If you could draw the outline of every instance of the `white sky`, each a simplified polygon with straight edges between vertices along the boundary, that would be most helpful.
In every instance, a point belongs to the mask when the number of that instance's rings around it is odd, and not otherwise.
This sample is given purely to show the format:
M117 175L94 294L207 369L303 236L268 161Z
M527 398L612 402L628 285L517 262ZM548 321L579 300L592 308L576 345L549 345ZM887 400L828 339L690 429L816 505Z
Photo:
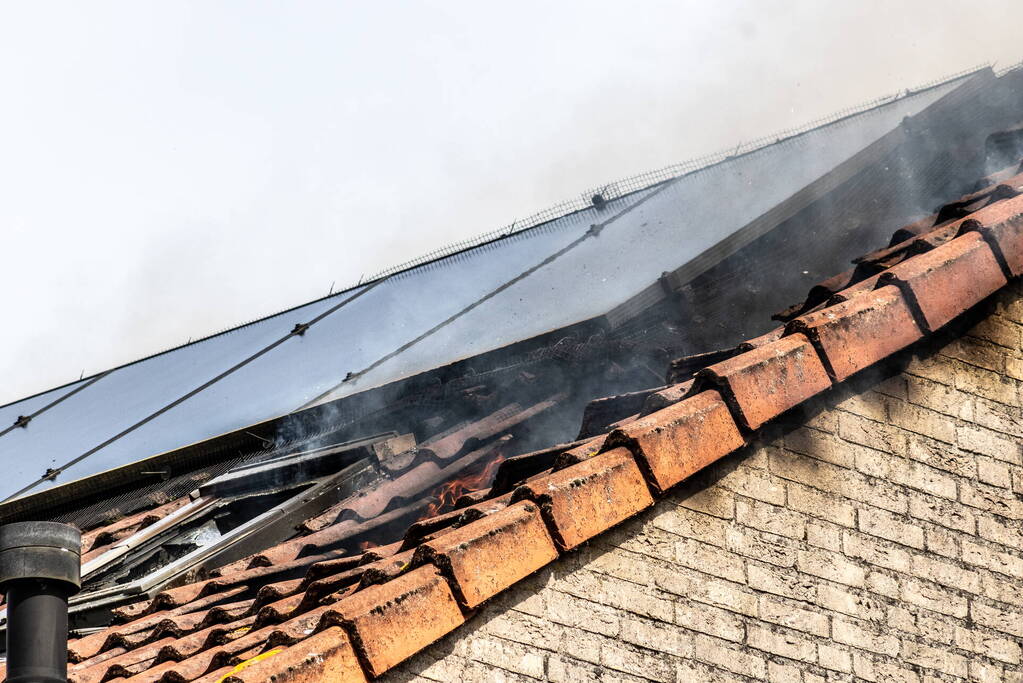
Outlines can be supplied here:
M1008 66L1022 58L1023 2L864 1L832 2L368 2L21 2L0 2L0 289L5 333L0 337L0 403L289 307L454 241L502 226L598 184L712 152L977 65Z

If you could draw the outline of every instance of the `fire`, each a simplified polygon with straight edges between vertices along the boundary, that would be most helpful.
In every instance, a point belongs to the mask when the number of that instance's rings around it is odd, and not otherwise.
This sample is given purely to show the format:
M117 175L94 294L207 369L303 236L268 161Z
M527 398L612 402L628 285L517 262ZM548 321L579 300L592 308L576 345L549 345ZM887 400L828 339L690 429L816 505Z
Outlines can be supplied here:
M490 484L500 463L506 459L503 455L497 454L495 458L489 462L477 473L464 475L444 483L435 489L431 497L435 500L428 505L424 514L420 519L427 519L452 509L456 501L464 494L476 491Z

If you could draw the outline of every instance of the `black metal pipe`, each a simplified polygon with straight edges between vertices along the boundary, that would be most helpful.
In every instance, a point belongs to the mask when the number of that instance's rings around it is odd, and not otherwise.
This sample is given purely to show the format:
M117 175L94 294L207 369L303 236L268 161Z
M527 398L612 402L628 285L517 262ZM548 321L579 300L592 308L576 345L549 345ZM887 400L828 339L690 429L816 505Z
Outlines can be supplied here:
M64 683L67 678L68 599L80 589L80 532L72 526L51 522L22 522L0 526L0 587L7 595L7 683Z

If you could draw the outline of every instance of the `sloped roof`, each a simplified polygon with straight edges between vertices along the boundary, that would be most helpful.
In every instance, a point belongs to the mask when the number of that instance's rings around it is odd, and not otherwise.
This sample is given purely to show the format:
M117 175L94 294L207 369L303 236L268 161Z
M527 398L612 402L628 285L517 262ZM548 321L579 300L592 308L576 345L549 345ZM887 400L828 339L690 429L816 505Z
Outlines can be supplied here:
M750 226L771 209L877 141L895 134L906 138L905 121L923 112L951 111L972 125L996 96L1001 80L985 70L892 98L805 131L713 160L714 164L670 169L664 174L602 190L607 197L521 231L515 226L499 237L207 339L100 374L0 408L0 460L6 467L4 498L42 491L174 448L341 397L619 309L616 320L626 317L620 306L647 289L663 273L695 260L708 267L705 255L725 237Z
M211 578L165 590L151 598L114 610L121 623L71 642L71 679L82 683L129 676L133 680L361 680L381 674L464 622L480 604L558 557L654 503L663 492L754 438L763 425L821 392L931 335L1023 273L1023 166L1015 166L978 191L941 207L935 214L896 231L889 247L864 255L850 271L819 283L804 301L779 315L785 324L704 361L675 363L674 384L592 404L581 441L514 457L502 463L491 488L463 497L453 511L415 522L400 541L355 555L317 555L308 535L237 561ZM88 536L108 540L147 519L127 519ZM464 433L457 447L444 448L445 435L432 442L433 452L464 453ZM352 517L335 508L330 534ZM176 500L152 513L154 518L175 513Z

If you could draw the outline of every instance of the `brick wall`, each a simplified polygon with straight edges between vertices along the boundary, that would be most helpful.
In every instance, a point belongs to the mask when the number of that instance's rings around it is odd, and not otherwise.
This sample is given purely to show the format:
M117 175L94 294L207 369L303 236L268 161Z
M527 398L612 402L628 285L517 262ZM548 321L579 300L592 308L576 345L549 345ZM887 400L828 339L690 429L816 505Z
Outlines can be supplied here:
M1023 681L1023 480L1021 395L1023 391L1023 292L1017 281L967 321L880 370L837 389L769 428L757 444L721 461L647 511L516 586L483 609L467 625L403 665L388 680L715 681Z

